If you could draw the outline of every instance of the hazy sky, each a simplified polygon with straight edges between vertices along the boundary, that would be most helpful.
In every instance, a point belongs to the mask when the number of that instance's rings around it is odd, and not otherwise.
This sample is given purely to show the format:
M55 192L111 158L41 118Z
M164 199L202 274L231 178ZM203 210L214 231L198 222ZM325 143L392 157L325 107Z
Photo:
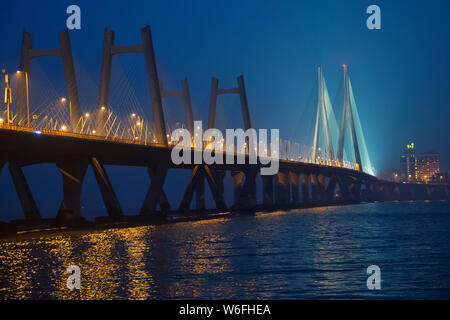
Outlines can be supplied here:
M407 143L414 141L418 151L434 150L441 153L442 169L450 170L450 137L449 120L450 82L448 76L450 70L449 47L450 21L448 17L450 1L407 1L257 1L243 0L215 1L175 0L153 1L2 1L0 7L0 65L15 71L18 67L22 29L33 34L35 48L49 48L58 46L57 33L65 28L67 5L79 4L82 13L81 30L70 31L73 53L96 83L99 77L104 26L114 30L117 44L132 44L140 42L140 27L151 24L159 70L176 84L184 75L189 77L192 97L197 113L194 118L206 120L211 75L220 78L220 85L227 87L235 86L235 78L242 73L245 77L249 104L256 123L261 127L280 128L282 136L291 136L298 122L316 77L316 66L323 66L332 101L342 76L341 64L348 64L363 129L372 163L377 171L398 170L400 152ZM376 3L381 9L382 30L367 30L365 8ZM51 76L53 70L46 70Z

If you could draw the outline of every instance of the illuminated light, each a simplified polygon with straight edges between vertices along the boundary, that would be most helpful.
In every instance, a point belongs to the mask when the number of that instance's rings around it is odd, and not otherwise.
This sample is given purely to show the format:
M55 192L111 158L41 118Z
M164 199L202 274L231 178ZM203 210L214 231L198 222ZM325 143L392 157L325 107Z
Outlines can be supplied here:
M61 102L65 102L66 100L67 99L63 97L62 99L61 97Z
M106 109L103 105L101 108L101 110L105 110Z
M91 115L88 113L86 113L85 116L87 118Z
M95 134L96 132L96 130L93 130L92 133Z
M135 117L136 115L137 114L133 113L132 112L131 117Z
M0 118L0 124L4 123L4 119L2 118Z
M40 130L36 130L35 132L34 130L34 133L40 135L42 132Z
M67 129L66 125L62 125L61 128L62 131L66 131Z
M137 122L137 124L136 122L137 126L141 126L141 122Z

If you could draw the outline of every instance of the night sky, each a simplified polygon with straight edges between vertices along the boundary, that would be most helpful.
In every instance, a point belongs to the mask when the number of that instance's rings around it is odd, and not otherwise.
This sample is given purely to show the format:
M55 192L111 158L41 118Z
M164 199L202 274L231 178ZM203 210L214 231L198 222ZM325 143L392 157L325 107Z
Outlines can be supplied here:
M188 76L197 118L206 121L211 75L220 78L220 86L235 87L235 77L244 73L251 114L260 128L280 128L281 136L291 137L310 93L319 65L323 67L332 102L342 76L341 64L348 64L360 117L372 163L378 173L399 171L399 155L407 143L414 141L418 152L432 150L441 153L441 171L450 170L449 126L450 112L450 82L447 74L450 69L449 12L450 2L446 1L242 1L197 1L193 0L129 1L2 1L0 7L0 66L14 71L18 68L22 29L33 34L35 48L50 48L58 46L57 33L65 28L67 6L73 4L81 6L81 30L70 31L73 54L96 83L99 78L103 33L105 26L115 31L116 44L126 45L140 42L140 27L151 24L159 71L176 85L181 78ZM373 3L381 8L381 30L367 30L365 9ZM50 78L58 79L63 71L46 70ZM3 168L1 183L12 187ZM235 127L243 126L238 122Z

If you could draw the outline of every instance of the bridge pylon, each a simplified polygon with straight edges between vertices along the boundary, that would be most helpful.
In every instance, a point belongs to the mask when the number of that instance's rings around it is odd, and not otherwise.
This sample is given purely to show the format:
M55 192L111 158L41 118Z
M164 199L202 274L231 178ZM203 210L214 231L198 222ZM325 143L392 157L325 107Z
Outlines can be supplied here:
M344 142L347 126L351 127L350 128L351 137L353 144L355 160L359 168L356 168L360 171L363 171L361 157L355 125L355 117L354 113L352 109L352 105L353 95L351 87L350 80L348 73L348 69L347 65L343 65L344 73L344 91L343 106L341 120L339 142L338 146L339 146L337 157L340 162L343 163L344 151Z
M317 154L319 139L319 128L322 127L325 132L326 146L328 148L328 152L330 156L330 160L334 160L334 151L331 131L330 126L330 120L335 122L334 115L331 108L331 105L322 70L319 66L318 68L318 99L316 117L314 136L313 144L312 157L313 161L317 160L318 154Z
M71 106L70 111L70 125L72 130L76 130L77 125L81 117L81 112L76 81L73 59L68 29L65 29L58 34L60 47L51 49L33 49L33 39L31 34L27 32L23 32L21 49L20 64L19 72L26 74L18 78L17 114L17 123L20 125L26 125L27 115L27 79L29 78L31 61L32 59L42 57L61 57L64 73L66 85L67 95Z
M192 138L194 135L194 121L190 94L188 80L186 77L181 80L181 90L164 90L162 81L160 82L161 98L172 97L183 97L183 102L184 102L187 126Z
M114 32L106 27L104 33L104 41L102 55L102 62L100 74L100 78L96 129L98 135L103 134L105 130L109 93L112 63L112 55L128 53L141 53L144 55L146 67L153 114L153 126L155 135L158 143L167 146L167 141L165 124L161 96L160 84L158 78L153 44L150 26L147 26L141 29L141 35L142 41L140 44L124 46L114 45Z
M245 131L251 128L251 124L247 99L243 75L240 75L237 79L238 87L225 89L219 88L218 84L219 80L213 76L211 86L210 100L208 120L208 129L214 128L216 115L216 109L218 96L224 94L237 94L240 96L241 108Z

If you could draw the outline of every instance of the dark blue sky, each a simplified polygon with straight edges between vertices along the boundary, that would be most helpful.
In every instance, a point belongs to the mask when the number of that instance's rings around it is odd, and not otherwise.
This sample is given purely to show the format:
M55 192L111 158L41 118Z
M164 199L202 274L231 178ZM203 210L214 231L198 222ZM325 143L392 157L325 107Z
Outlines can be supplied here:
M81 31L70 31L74 56L88 72L94 82L98 82L104 26L116 31L116 43L126 45L140 42L140 27L151 25L160 74L175 84L184 76L189 76L193 103L197 112L194 118L206 121L211 76L219 77L223 87L235 86L235 79L239 74L244 73L249 102L254 121L259 127L280 128L282 136L291 137L316 79L316 69L319 65L323 67L332 101L342 76L341 64L348 64L362 124L372 163L377 172L398 170L400 153L406 144L413 141L419 151L435 150L441 153L442 170L450 170L450 137L449 120L450 82L448 76L450 69L449 12L450 2L445 0L411 1L234 1L187 1L175 0L152 1L2 1L0 5L0 65L11 70L18 69L21 34L23 28L33 35L35 48L49 48L58 46L57 33L65 28L67 5L78 4L82 12ZM365 9L373 3L381 7L382 30L367 30ZM46 70L51 78L53 72L61 74L59 62L54 63L58 68ZM242 127L240 121L233 126Z

